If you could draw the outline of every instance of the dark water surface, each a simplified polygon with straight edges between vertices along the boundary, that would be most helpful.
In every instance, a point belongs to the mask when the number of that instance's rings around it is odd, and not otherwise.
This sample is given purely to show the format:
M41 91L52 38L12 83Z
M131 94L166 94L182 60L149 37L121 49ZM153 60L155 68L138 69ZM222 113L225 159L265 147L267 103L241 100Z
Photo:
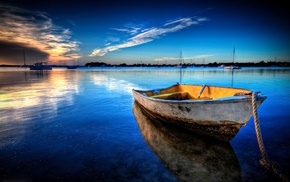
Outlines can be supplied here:
M260 92L268 97L258 110L261 130L266 151L269 159L277 164L282 170L282 174L288 175L290 171L290 69L276 68L244 68L233 72L216 68L186 68L181 73L178 69L168 68L114 68L69 70L63 69L54 69L50 71L32 71L22 68L0 68L0 181L11 181L15 180L30 181L168 181L263 181L271 180L282 181L279 177L258 163L261 157L256 137L253 118L242 128L234 139L225 144L212 141L155 121L143 114L141 109L134 102L131 89L151 89L167 87L177 82L199 84L203 84L240 87Z

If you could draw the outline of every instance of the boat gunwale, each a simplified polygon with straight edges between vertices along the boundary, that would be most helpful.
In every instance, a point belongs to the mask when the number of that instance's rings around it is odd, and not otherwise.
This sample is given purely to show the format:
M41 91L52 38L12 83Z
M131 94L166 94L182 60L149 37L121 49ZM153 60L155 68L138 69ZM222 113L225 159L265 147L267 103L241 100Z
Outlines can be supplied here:
M214 103L220 103L242 101L251 101L253 97L249 96L238 96L226 97L222 97L217 99L207 100L199 99L201 100L192 100L188 99L184 100L169 100L157 98L149 97L151 96L146 96L140 93L141 92L152 92L156 90L164 90L169 89L175 86L181 85L198 86L202 86L204 85L192 84L174 84L174 85L164 88L159 89L145 90L138 90L132 89L132 91L146 99L148 99L154 101L168 103ZM254 92L253 91L246 89L234 87L226 87L222 86L206 85L209 86L218 87L228 89L226 88L233 89L238 89L250 92ZM264 100L268 97L260 94L256 96L256 99L260 100L260 99Z

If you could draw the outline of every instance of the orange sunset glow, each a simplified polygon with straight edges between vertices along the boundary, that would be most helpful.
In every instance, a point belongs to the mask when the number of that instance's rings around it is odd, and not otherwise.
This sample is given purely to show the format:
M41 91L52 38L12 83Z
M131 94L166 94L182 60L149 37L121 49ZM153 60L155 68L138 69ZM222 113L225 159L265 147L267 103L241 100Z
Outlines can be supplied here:
M6 10L2 15L1 19L0 28L0 41L8 43L18 44L23 46L23 48L32 48L37 50L47 55L46 57L41 57L41 59L45 59L45 61L53 62L73 60L77 59L81 57L78 53L78 42L71 40L71 31L69 30L53 24L51 19L47 17L45 13L40 12L36 13L19 8L9 7L10 6L1 5L1 8ZM5 59L1 60L6 63ZM25 14L28 16L21 16ZM37 56L36 54L31 56Z

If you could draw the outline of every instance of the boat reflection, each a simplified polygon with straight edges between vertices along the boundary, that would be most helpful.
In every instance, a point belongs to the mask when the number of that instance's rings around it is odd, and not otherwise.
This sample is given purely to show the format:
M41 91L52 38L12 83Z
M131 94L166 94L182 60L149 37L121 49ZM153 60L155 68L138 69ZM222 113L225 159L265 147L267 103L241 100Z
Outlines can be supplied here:
M230 143L220 142L201 137L189 132L166 123L161 123L143 109L141 107L136 101L133 107L133 112L134 114L143 138L154 152L169 170L181 181L241 181L240 166L234 151Z

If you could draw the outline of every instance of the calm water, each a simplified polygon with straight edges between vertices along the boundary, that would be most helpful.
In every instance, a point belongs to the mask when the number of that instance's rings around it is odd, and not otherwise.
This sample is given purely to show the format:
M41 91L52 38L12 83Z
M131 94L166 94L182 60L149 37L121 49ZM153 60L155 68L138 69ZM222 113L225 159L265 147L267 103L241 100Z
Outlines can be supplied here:
M229 86L239 87L259 91L268 97L258 110L262 134L268 158L282 168L284 174L289 175L290 168L290 69L274 68L245 68L233 72L216 68L185 68L182 73L173 68L124 68L82 69L75 70L57 69L50 71L30 71L24 68L0 68L0 181L10 180L43 181L99 181L190 181L253 181L279 180L281 179L258 163L261 158L252 117L246 126L241 129L235 138L225 145L199 137L169 126L163 125L145 116L140 108L135 105L131 92L132 88L139 89L149 89L167 87L177 82Z

